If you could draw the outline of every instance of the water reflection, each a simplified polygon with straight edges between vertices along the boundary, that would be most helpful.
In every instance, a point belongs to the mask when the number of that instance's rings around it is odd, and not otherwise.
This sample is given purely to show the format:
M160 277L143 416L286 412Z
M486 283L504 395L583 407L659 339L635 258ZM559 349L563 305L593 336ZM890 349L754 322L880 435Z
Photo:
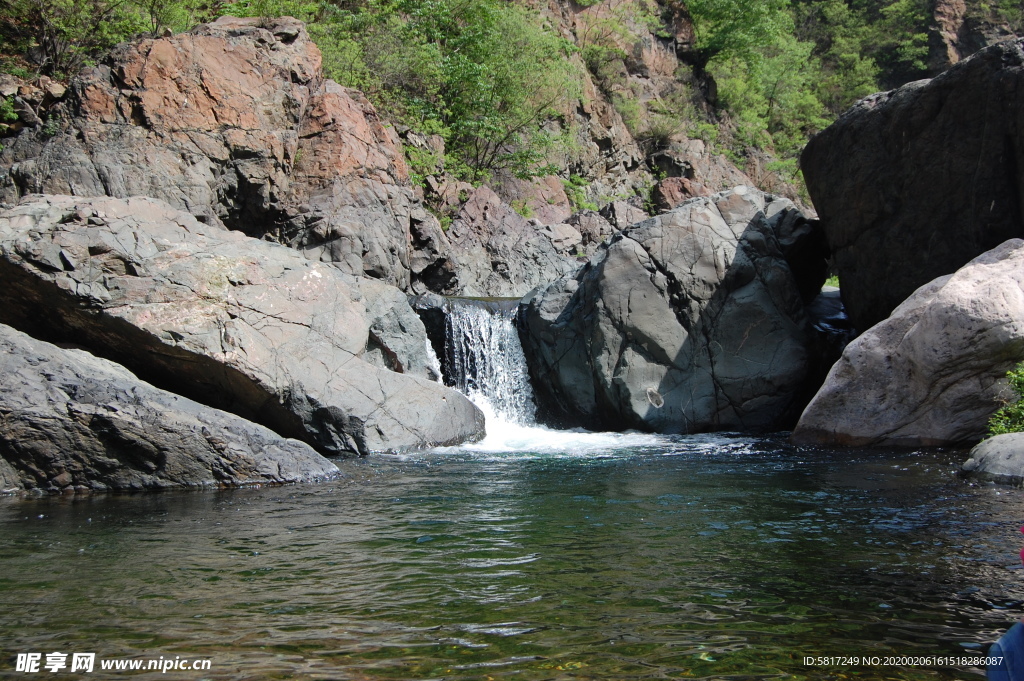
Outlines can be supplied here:
M423 678L605 679L796 675L832 679L839 670L803 667L803 655L975 654L1019 616L1023 594L1016 558L1023 499L1017 491L965 485L952 475L960 453L833 453L794 449L779 441L716 437L665 439L637 450L596 451L587 458L445 450L408 457L379 457L344 464L346 477L332 486L146 495L0 501L0 599L0 637L7 651L97 652L106 656L204 655L215 660L209 678ZM864 678L976 678L977 670L862 668L855 672Z

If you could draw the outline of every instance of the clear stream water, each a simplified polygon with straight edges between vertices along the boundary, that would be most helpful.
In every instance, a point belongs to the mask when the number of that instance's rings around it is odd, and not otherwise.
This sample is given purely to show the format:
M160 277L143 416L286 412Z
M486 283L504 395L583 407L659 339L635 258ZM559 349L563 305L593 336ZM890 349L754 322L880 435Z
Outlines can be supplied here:
M97 672L78 678L189 679L416 679L538 680L726 678L859 679L979 679L983 670L970 666L807 666L805 656L979 656L1024 610L1024 576L1019 563L1024 497L1017 489L966 484L955 476L964 451L833 451L793 447L784 437L666 436L555 431L534 426L521 382L496 368L505 343L474 314L465 315L470 329L492 348L481 355L472 343L458 351L462 362L482 375L498 375L502 388L474 377L465 389L485 391L498 405L488 413L488 438L478 445L340 462L343 478L323 485L231 490L0 500L0 678L60 678L46 671L32 676L13 672L16 652L96 652L100 658L210 658L210 672Z
M580 435L554 446L509 451L539 434L511 429L495 445L433 451L405 457L379 456L343 463L344 479L315 486L0 501L0 654L0 677L12 672L16 652L97 652L102 657L210 657L210 673L122 673L109 678L314 679L459 679L868 678L873 679L978 678L978 668L807 667L804 655L977 655L1020 615L1024 591L1018 557L1024 498L1014 489L966 485L954 476L961 452L830 452L795 448L776 438Z

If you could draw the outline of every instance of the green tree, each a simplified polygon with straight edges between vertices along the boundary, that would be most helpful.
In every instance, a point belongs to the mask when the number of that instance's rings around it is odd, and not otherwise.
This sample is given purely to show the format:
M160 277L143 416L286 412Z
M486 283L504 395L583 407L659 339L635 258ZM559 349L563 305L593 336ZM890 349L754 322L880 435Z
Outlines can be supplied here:
M541 172L546 155L559 137L549 124L579 92L580 80L568 58L572 48L542 22L539 16L526 8L497 0L370 0L361 5L325 7L313 33L325 55L325 72L343 84L364 89L375 103L403 123L424 132L441 134L445 138L448 170L475 181L498 169L506 169L524 176Z
M692 19L696 42L694 68L701 72L714 60L739 59L747 63L753 63L760 59L760 50L773 44L790 29L791 21L788 11L788 0L687 0L686 6Z
M41 73L67 78L77 72L87 60L132 34L146 29L142 14L129 0L8 0L0 10L0 22L4 23L5 49L9 51L32 51Z

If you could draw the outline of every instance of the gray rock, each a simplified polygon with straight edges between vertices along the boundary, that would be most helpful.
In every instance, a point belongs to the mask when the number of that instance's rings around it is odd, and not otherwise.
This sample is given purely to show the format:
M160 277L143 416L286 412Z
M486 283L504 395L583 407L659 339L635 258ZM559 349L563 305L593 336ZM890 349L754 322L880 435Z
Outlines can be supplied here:
M742 186L710 198L695 199L670 212L641 223L612 238L579 272L532 293L521 304L521 335L541 410L564 424L603 428L634 428L673 433L735 428L770 429L794 419L801 405L797 398L808 370L807 317L794 275L784 256L776 231L793 211L790 203Z
M1024 355L1024 241L1013 239L976 258L954 274L939 278L920 288L881 323L874 326L850 343L801 417L792 437L798 443L832 445L951 445L976 443L984 433L990 416L1008 396L1004 376Z
M1024 433L1012 433L994 436L983 441L971 450L970 457L962 466L963 473L982 480L1017 486L1024 484Z
M407 295L394 287L373 279L362 278L358 282L369 323L369 335L367 349L363 356L364 360L378 367L436 382L440 377L427 355L427 335L421 319L411 306Z
M33 107L21 97L15 97L13 101L13 108L20 121L27 126L38 127L43 124Z
M551 239L557 238L551 230L543 230L532 224L501 201L493 191L484 186L473 192L456 217L446 235L450 245L456 279L452 289L435 291L449 295L481 297L521 297L537 286L544 285L575 270L578 265L576 258L560 252Z
M159 389L141 381L123 367L80 350L67 350L33 338L0 324L0 446L0 493L21 490L48 492L98 490L137 490L172 487L227 486L324 480L338 475L337 467L301 441L282 438L270 430L223 411L216 410Z
M618 230L596 211L586 210L574 214L567 219L567 224L576 228L581 233L583 253L589 257L595 252L600 244Z
M412 212L410 222L410 266L412 274L412 291L417 294L423 294L434 291L453 292L458 289L458 266L453 255L451 245L436 217L421 207Z
M296 251L201 223L191 216L154 199L85 199L33 196L0 214L0 320L38 335L72 341L122 363L151 383L264 424L283 435L301 439L325 453L362 453L458 443L483 435L483 415L463 395L427 380L377 368L359 358L367 349L370 325L355 280L332 265L310 261Z
M624 200L616 200L609 203L601 209L600 215L605 218L616 228L620 230L624 230L633 225L647 219L649 216L645 211L629 202Z
M861 100L828 128L810 140L801 157L801 167L833 253L842 285L842 297L855 327L863 330L881 321L918 288L940 276L950 274L975 257L1011 238L1024 236L1020 198L1024 193L1024 174L1020 170L1024 144L1019 94L1024 87L1024 38L986 48L932 80L920 81Z

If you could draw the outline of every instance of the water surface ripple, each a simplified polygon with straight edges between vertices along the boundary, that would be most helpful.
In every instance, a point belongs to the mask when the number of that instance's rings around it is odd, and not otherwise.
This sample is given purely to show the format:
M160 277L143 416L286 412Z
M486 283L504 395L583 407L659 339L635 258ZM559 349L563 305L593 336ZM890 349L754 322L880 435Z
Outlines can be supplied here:
M803 656L977 655L1021 614L1024 596L1018 559L1024 497L1017 490L964 484L953 475L963 452L835 452L794 448L778 438L626 436L631 439L522 453L478 447L342 462L345 478L329 485L198 492L0 501L0 650L9 662L17 651L97 652L102 656L211 657L210 679L486 679L841 678L980 678L977 667L805 667ZM134 674L130 678L175 678L174 674ZM0 676L13 668L0 660Z

